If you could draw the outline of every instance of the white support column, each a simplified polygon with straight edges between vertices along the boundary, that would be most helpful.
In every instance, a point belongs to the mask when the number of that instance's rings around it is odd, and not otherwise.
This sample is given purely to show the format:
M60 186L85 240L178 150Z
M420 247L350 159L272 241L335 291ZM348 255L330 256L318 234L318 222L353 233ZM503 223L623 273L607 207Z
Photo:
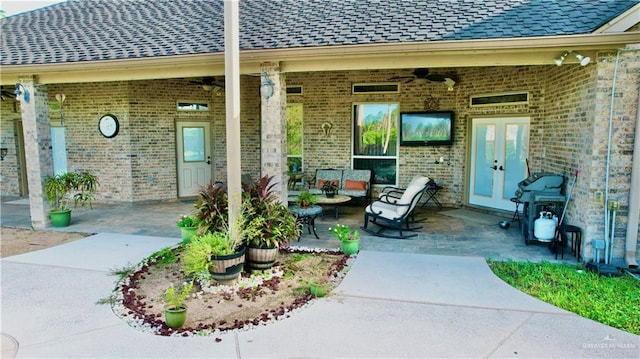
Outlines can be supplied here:
M240 85L239 62L239 0L224 0L225 42L225 71L226 113L227 167L227 181L229 200L229 225L231 236L235 238L239 235L235 229L235 223L241 212L241 158L240 135Z
M283 203L287 203L287 149L286 126L286 85L278 63L261 63L262 70L261 79L261 127L262 131L261 136L261 174L274 176L274 180L277 184L275 190L280 194L280 198Z
M51 147L51 132L49 115L47 86L36 83L34 77L21 77L19 89L22 93L16 97L20 100L21 114L23 125L24 142L30 207L31 224L34 229L45 229L49 222L48 207L43 189L44 176L53 174L53 161Z

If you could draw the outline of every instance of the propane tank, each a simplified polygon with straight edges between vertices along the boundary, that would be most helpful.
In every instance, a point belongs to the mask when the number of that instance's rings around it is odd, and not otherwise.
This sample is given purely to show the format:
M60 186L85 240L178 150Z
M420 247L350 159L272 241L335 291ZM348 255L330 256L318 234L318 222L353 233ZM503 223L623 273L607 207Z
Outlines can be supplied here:
M552 213L544 211L540 213L540 217L535 220L534 229L534 233L535 237L539 240L551 240L555 237L556 222L552 218Z

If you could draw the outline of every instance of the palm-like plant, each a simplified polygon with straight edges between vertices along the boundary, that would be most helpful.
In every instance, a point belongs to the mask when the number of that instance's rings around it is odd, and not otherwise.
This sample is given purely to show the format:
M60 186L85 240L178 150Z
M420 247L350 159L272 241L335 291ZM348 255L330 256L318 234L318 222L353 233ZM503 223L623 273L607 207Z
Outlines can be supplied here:
M199 233L209 233L223 231L228 227L228 196L226 186L222 183L211 180L209 184L200 188L196 202L194 205L195 209L195 216L199 224Z

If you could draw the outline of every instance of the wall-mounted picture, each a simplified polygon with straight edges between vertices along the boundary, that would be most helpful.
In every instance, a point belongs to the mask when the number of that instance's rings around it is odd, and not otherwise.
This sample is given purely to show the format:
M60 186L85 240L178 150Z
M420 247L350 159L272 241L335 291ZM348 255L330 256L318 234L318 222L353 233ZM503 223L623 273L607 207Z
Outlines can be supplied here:
M424 111L422 112L404 112L400 114L400 144L404 146L422 146L445 145L451 145L453 141L454 111Z

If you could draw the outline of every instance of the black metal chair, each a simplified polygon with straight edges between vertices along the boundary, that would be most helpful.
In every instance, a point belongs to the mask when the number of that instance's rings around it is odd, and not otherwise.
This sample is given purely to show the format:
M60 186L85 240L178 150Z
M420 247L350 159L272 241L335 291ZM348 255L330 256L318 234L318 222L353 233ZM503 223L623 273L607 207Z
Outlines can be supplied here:
M407 187L404 191L399 191L389 190L380 197L365 208L364 221L364 225L360 228L369 233L378 236L392 238L398 238L402 239L416 236L418 234L404 235L402 230L411 231L419 229L421 227L409 227L409 219L412 215L415 207L428 185L429 178L424 176L416 176ZM369 221L381 227L376 232L368 228ZM391 229L399 231L399 235L390 235L383 233L386 229Z

